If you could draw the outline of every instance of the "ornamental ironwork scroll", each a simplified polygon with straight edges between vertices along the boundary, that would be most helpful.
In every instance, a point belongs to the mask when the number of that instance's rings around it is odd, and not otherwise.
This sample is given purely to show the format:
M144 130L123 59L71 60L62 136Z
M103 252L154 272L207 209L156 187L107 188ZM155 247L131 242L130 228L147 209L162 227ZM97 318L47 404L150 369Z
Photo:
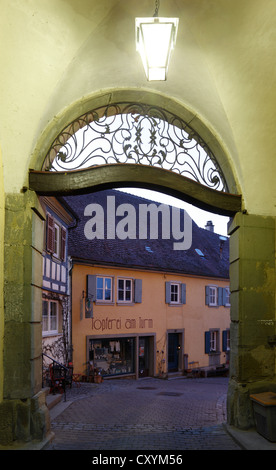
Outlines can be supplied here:
M45 159L42 170L55 171L66 171L88 168L98 165L125 163L130 163L155 166L181 174L215 190L222 191L227 191L226 181L213 153L200 136L186 123L178 117L158 107L134 103L121 103L98 108L83 115L74 121L63 130L53 143Z

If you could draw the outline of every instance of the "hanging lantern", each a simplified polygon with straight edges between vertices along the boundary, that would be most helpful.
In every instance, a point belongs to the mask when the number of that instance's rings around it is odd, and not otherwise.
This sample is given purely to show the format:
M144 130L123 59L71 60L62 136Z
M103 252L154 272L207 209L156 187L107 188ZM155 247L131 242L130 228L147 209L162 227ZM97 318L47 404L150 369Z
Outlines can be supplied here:
M170 58L175 45L178 27L178 18L158 18L158 8L157 6L153 17L143 18L136 18L136 49L140 54L147 78L149 81L156 80L166 80Z

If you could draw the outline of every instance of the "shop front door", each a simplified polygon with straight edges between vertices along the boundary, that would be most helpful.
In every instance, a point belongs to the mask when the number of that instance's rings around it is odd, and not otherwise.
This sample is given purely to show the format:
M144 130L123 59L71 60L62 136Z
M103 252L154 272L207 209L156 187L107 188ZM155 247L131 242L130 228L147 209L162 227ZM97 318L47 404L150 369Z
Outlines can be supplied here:
M150 364L149 355L150 357L149 350L149 337L140 337L139 340L139 348L138 352L139 356L139 377L145 377L149 376L150 368Z

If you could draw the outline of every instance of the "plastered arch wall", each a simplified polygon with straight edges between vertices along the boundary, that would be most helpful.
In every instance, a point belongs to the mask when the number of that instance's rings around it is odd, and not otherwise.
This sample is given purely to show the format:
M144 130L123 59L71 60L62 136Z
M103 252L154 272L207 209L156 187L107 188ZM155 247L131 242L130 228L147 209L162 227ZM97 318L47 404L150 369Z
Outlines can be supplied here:
M4 200L4 186L3 175L2 160L1 145L0 148L0 292L3 292L4 284L4 209L5 205ZM3 348L4 326L4 299L2 294L0 297L0 403L3 398Z

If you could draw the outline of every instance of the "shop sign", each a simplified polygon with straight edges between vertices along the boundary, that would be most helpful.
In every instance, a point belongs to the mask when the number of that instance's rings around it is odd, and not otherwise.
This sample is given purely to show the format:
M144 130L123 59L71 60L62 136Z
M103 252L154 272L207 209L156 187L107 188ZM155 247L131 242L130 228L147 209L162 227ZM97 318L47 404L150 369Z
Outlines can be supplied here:
M136 329L153 328L153 319L143 318L141 317L122 320L122 318L112 318L106 317L101 319L97 318L92 318L92 330L99 331L103 332L109 330L113 332L117 330L128 329Z

